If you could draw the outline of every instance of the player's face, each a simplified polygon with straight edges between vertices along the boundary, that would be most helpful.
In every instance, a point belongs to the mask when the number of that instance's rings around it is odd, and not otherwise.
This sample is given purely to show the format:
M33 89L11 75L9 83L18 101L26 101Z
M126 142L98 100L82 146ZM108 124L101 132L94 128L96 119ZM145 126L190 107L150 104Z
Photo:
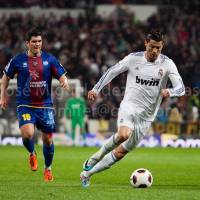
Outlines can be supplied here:
M150 62L154 62L157 58L161 52L163 47L163 41L160 41L158 42L154 40L149 40L151 41L145 41L146 51L146 59Z
M32 36L29 42L28 40L26 43L28 48L28 53L29 51L30 56L39 56L41 54L42 42L42 37L40 36Z

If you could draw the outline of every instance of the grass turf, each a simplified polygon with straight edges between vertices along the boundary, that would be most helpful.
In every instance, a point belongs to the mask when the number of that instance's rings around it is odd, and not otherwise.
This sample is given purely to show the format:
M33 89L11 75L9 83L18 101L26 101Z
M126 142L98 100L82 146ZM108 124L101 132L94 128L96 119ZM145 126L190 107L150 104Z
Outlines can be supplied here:
M96 148L82 148L56 147L55 152L55 157L53 166L54 182L46 183L43 180L43 159L40 145L36 147L39 160L39 170L35 172L30 171L28 165L28 155L23 147L0 146L0 200L7 200L13 199L18 200L53 200L101 200L127 200L131 199L140 200L200 200L200 149L176 149L168 148L164 149L158 148L153 149L145 148L139 148L129 154L122 160L110 169L104 172L97 174L92 177L92 183L90 188L84 189L81 187L79 177L83 162L86 158L97 150ZM132 188L129 182L129 177L133 170L141 167L149 169L152 173L154 178L153 187L146 189L136 189Z

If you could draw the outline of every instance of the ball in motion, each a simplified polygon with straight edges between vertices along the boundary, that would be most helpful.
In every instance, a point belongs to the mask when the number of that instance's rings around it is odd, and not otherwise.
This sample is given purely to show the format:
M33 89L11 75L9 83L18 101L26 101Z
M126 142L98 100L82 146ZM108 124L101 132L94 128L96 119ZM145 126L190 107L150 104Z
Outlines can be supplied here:
M153 182L153 177L150 171L146 169L142 168L138 168L140 169L136 169L131 175L130 180L131 185L136 188L146 188L151 186Z

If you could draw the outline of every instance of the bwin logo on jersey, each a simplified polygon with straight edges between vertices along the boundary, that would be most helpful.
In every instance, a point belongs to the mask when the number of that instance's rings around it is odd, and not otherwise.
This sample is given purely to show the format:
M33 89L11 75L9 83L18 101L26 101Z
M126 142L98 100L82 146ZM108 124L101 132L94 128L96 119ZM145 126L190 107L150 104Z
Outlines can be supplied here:
M141 85L152 86L158 86L160 79L153 79L153 78L149 80L144 79L140 78L137 76L136 77L136 83L140 83Z

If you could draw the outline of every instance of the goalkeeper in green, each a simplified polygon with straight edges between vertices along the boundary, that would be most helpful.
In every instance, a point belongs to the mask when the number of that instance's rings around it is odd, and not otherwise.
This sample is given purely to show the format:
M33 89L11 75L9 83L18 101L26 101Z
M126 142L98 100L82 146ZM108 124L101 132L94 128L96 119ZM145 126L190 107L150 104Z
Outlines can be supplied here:
M71 118L71 123L72 135L73 145L75 145L75 131L78 124L80 127L80 131L83 138L83 144L86 145L86 140L85 123L85 117L86 107L86 103L84 99L85 98L80 97L76 97L76 95L75 91L72 91L72 97L69 98L66 103L65 110L65 114L67 118Z

